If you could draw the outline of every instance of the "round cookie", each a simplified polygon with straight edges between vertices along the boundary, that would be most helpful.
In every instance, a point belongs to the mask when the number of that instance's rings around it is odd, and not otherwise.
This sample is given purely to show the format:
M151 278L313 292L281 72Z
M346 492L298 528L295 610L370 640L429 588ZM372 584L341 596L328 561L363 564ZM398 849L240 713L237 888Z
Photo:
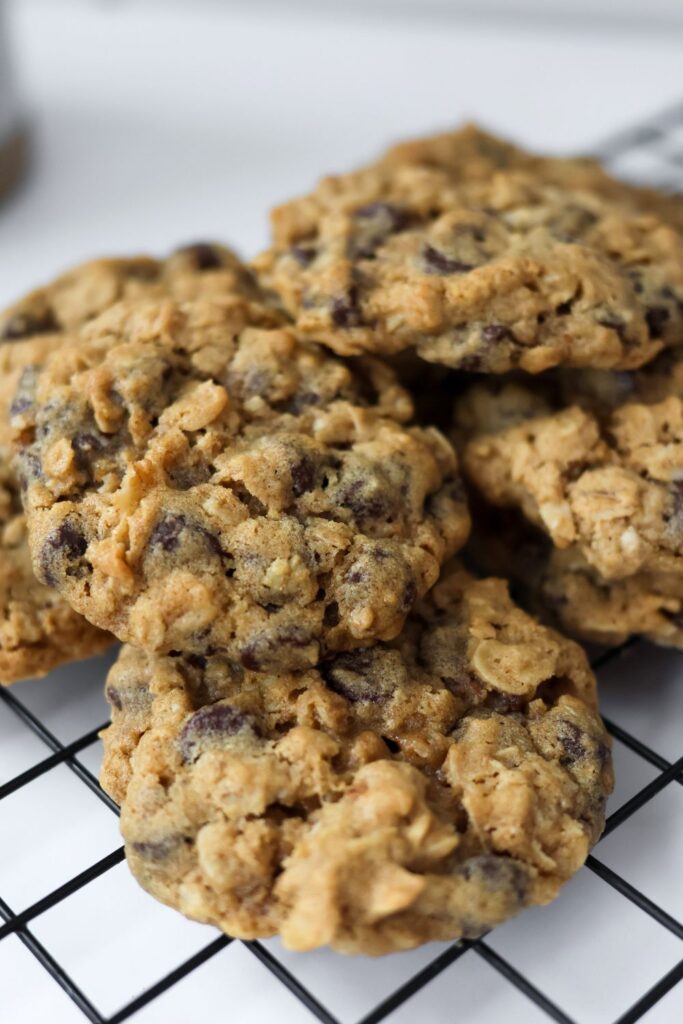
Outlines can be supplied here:
M604 802L612 784L608 737L597 713L595 681L581 648L516 609L502 580L477 581L452 565L394 642L334 656L313 669L292 674L264 675L246 672L225 658L157 657L125 647L106 684L113 724L103 735L105 752L101 784L122 804L121 822L129 865L144 889L187 915L245 939L280 933L286 946L300 951L327 944L342 952L376 954L409 948L427 941L477 936L526 907L548 902L583 863L604 822Z
M181 248L164 262L144 257L94 260L80 265L23 298L0 315L0 685L45 674L60 664L98 654L113 641L111 636L92 625L69 606L56 590L37 581L32 569L18 485L11 464L9 409L21 375L76 340L77 328L120 299L172 293L180 298L229 290L240 280L246 283L248 275L233 253L218 244L201 243Z
M532 590L540 590L564 626L581 636L618 643L632 632L641 632L662 643L680 645L683 590L683 507L680 475L683 464L683 359L666 353L652 365L634 374L558 373L536 387L510 381L499 387L478 384L456 402L456 439L462 447L464 471L475 488L492 506L516 509L535 529L525 531L536 554L521 556L520 525L504 526L504 518L491 514L488 527L483 514L476 514L484 538L479 547L488 545L487 535L504 533L512 546L510 556L484 562L489 570L504 571L503 561L515 578L527 578ZM551 544L533 538L536 530L546 535Z
M437 430L400 425L412 412L410 400L387 368L371 360L351 366L299 340L273 310L237 293L185 302L121 302L88 326L78 346L47 362L41 375L23 380L14 407L35 571L40 579L57 587L80 613L123 639L157 652L227 653L252 670L315 665L321 652L349 648L397 635L411 606L436 580L441 564L465 542L469 521L452 448Z
M422 359L460 369L498 374L517 368L534 373L559 365L633 369L653 358L662 347L680 344L683 339L683 236L661 219L586 191L552 185L523 172L499 173L487 180L455 184L447 173L422 166L380 165L320 183L314 204L304 197L274 211L274 247L254 261L264 286L277 294L299 329L345 355L368 351L389 355L413 348Z

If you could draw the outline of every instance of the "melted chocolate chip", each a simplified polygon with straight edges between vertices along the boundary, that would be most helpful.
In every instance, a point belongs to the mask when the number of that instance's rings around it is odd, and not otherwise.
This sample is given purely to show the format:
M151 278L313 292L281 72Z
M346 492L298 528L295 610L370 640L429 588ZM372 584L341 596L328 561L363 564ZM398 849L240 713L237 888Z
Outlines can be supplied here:
M664 333L667 322L670 320L670 312L666 307L660 306L655 306L647 309L645 319L648 327L649 335L652 340L658 340L662 338Z
M583 742L584 735L580 729L573 722L566 720L562 720L562 727L559 738L566 755L560 759L562 764L571 764L585 757L587 752Z
M315 248L311 246L301 246L297 245L290 248L289 252L299 265L304 268L310 265L316 257L317 253Z
M509 329L505 326L501 324L491 324L483 327L481 332L481 336L484 342L494 344L506 339L511 339L512 335Z
M508 857L492 854L483 854L471 857L456 869L456 873L468 881L473 881L483 884L485 888L495 891L507 891L514 896L520 906L525 902L528 891L528 876L522 865Z
M41 554L41 564L43 579L48 585L56 585L60 571L71 576L73 569L72 564L78 561L85 553L87 549L87 541L85 535L78 525L72 520L65 519L60 526L50 533L46 539Z
M309 491L314 487L316 475L316 468L313 460L306 456L302 456L300 460L291 466L292 492L295 497L299 497L303 494Z
M391 203L377 201L360 208L354 213L354 218L360 229L358 237L353 239L350 248L351 257L370 259L374 257L377 248L391 235L403 229L409 225L411 219L408 213L400 207Z
M240 653L240 663L246 669L252 671L265 671L271 669L278 668L281 660L281 647L287 647L291 650L307 648L313 641L311 635L301 627L274 627L272 632L263 632L255 639L243 647ZM302 657L300 665L292 667L308 667L309 662L307 658ZM287 658L290 662L294 660L291 655Z
M223 259L218 249L210 243L202 242L185 245L176 252L190 258L193 263L195 268L200 271L219 268L223 265Z
M381 668L372 649L361 649L354 651L342 653L320 665L319 672L329 689L353 703L366 702L377 704L384 703L391 695L382 684Z
M184 515L166 515L158 521L151 534L149 544L153 547L161 547L165 551L170 552L174 551L178 547L180 536L187 525L187 521Z
M179 744L182 759L185 763L195 760L201 752L201 747L225 745L226 740L240 733L248 732L258 735L253 718L230 704L219 703L203 707L187 720L180 733Z
M356 286L352 286L346 295L334 299L331 308L331 316L335 325L341 328L351 328L359 326L363 323L362 316L358 304L358 291Z
M0 334L0 340L12 341L29 337L35 335L53 332L60 329L52 310L48 310L39 313L19 312L10 317L4 325Z
M145 841L133 842L129 844L131 849L140 856L148 860L159 861L167 859L178 847L181 841L181 837L176 836L173 836L157 841Z
M422 256L423 262L426 272L442 275L448 275L456 273L465 273L472 270L473 266L458 260L452 259L430 245L426 245L422 252Z

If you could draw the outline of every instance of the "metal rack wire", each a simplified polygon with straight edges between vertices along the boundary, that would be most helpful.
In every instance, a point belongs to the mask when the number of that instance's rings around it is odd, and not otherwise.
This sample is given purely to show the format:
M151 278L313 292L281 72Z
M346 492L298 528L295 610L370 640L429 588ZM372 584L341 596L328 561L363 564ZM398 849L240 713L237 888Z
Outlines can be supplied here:
M14 934L80 1010L84 1019L97 1024L121 1024L226 948L233 940L223 935L214 939L188 959L178 965L112 1015L103 1015L49 949L34 934L30 925L41 916L117 866L124 858L123 848L117 848L28 907L16 911L0 896L0 940ZM683 104L606 141L594 151L619 173L675 188L683 188ZM393 1012L462 957L480 957L508 983L533 1002L547 1018L564 1024L580 1024L488 943L485 936L476 941L456 941L376 1005L357 1024L374 1024L389 1019ZM66 767L116 815L119 809L100 788L96 778L77 758L96 742L99 729L93 729L65 746L13 691L0 688L0 700L51 752L42 760L0 786L0 801L30 785L60 764ZM672 763L614 721L605 722L614 737L656 770L657 774L608 818L605 835L613 833L669 785L683 782L683 756ZM597 877L678 939L683 941L683 925L649 897L595 856L590 856L586 866ZM317 1019L325 1024L339 1024L335 1015L313 995L275 955L260 942L244 942L245 948L265 966ZM615 1020L604 1024L634 1024L683 979L683 958ZM605 653L593 662L599 674L631 644Z

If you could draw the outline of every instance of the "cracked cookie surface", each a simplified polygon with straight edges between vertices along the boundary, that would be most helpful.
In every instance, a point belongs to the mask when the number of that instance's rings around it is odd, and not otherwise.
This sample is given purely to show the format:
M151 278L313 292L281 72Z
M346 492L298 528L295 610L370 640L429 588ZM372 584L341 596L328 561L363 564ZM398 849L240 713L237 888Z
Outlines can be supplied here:
M683 359L668 353L638 373L559 372L534 388L519 382L507 382L501 387L477 385L456 401L456 434L462 446L464 470L478 492L492 505L515 509L550 541L550 546L526 530L531 555L520 559L519 526L512 524L509 558L497 547L499 559L483 563L519 578L526 574L533 589L540 589L564 626L581 636L618 643L631 633L643 633L659 642L681 645L683 564ZM502 525L492 516L492 529L484 527L484 535L496 534Z
M604 801L612 786L609 740L597 712L595 681L581 648L528 617L511 602L503 580L476 580L453 565L409 618L400 637L391 643L334 655L310 670L272 675L248 672L226 658L158 657L125 646L106 683L113 723L105 732L102 784L122 806L121 822L129 865L145 889L190 917L218 925L232 935L249 938L280 933L287 947L302 950L328 944L343 952L386 953L433 940L477 935L528 906L548 902L583 863L604 824Z
M274 246L253 262L264 286L275 293L301 330L345 355L368 351L390 356L412 348L421 358L458 369L501 374L517 367L534 374L558 365L633 369L652 359L661 348L683 342L683 235L655 215L589 192L549 183L526 172L500 172L486 180L457 182L446 171L423 166L384 163L344 176L324 180L312 196L290 202L273 212Z
M32 569L19 486L13 469L8 419L10 406L20 377L27 369L43 362L50 354L72 342L79 327L120 299L170 293L182 298L230 288L245 272L232 252L214 243L200 243L182 248L164 261L143 257L93 260L71 269L52 282L30 293L0 314L0 683L8 684L28 677L43 675L60 664L91 656L106 648L113 639L74 611L55 589L37 581Z
M154 651L225 652L252 669L314 665L322 651L347 648L397 635L412 604L436 581L441 563L465 542L469 521L452 447L435 429L402 426L412 411L410 400L387 368L369 359L352 367L297 338L276 313L241 290L189 301L123 301L89 325L78 345L47 363L41 375L24 378L15 399L13 423L21 444L20 463L27 488L26 504L34 563L39 578L56 586L83 615L121 638Z

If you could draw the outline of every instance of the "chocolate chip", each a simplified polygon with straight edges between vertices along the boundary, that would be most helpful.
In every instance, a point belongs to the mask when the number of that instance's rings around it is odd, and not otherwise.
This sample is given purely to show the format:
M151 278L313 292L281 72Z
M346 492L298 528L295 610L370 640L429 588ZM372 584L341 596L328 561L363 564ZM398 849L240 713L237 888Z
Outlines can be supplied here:
M176 850L181 842L181 837L173 836L157 841L145 841L133 842L129 844L129 848L145 859L149 860L158 861L166 859Z
M372 479L362 479L357 477L346 484L343 481L336 494L336 500L339 505L350 510L358 520L381 517L387 515L388 505L387 495L373 487Z
M468 858L465 862L456 869L456 874L468 881L473 881L483 884L485 888L495 891L505 891L513 894L519 905L523 904L527 898L528 888L528 875L522 865L508 857L502 855L488 854L483 854Z
M86 470L90 467L92 460L92 456L96 453L100 452L106 447L106 439L89 432L83 432L75 435L71 440L71 444L75 454L75 462L77 467L81 470Z
M308 648L313 642L311 635L304 628L284 626L278 628L277 623L270 632L264 631L243 647L240 652L240 663L246 669L252 671L264 671L279 668L281 664L283 647L287 647L291 651ZM293 663L298 660L289 653L288 660L292 667L308 667L309 659L305 656L301 658L299 666Z
M185 534L189 537L199 538L210 551L222 558L227 557L214 533L199 523L188 521L185 515L172 513L163 516L159 519L151 533L149 540L150 548L161 548L166 552L171 553L177 550L181 543Z
M572 721L562 719L561 724L561 730L559 738L566 755L560 759L562 764L570 764L585 757L586 753L586 749L583 743L584 734Z
M59 330L59 326L52 310L48 309L39 313L23 312L18 312L7 320L0 334L0 340L12 341Z
M557 306L555 311L557 315L561 315L562 316L567 315L571 312L572 306L572 301L565 301Z
M335 600L326 606L323 617L323 622L326 627L334 627L338 625L340 621L340 615L338 603Z
M313 488L315 483L316 469L314 462L307 456L302 456L300 460L292 465L290 470L292 482L292 492L295 497L299 497Z
M190 653L185 656L185 661L192 667L201 671L205 669L207 665L207 658L201 655L193 653Z
M341 328L352 328L362 325L363 322L360 310L358 306L358 290L356 286L351 286L347 295L338 297L333 300L331 308L331 316L335 325Z
M386 701L391 694L381 670L381 660L377 658L373 649L361 649L340 654L333 658L322 663L319 668L319 672L329 689L353 703L362 702L380 704Z
M667 322L670 320L670 312L666 307L660 306L655 306L647 309L645 319L648 327L649 335L652 340L657 340L662 339Z
M48 585L56 585L58 578L58 574L72 575L74 568L71 563L77 562L86 552L88 544L82 529L74 522L66 519L55 530L48 534L41 553L41 564L43 579Z
M464 262L450 258L430 245L426 245L422 252L422 257L426 272L442 275L449 275L455 273L465 273L472 270L473 266Z
M176 251L180 254L186 256L193 262L195 269L201 271L223 267L223 260L220 252L216 247L209 243L203 242L199 242L184 246Z
M155 526L151 534L149 544L153 547L162 547L164 551L170 552L175 550L178 546L180 535L187 525L187 521L184 515L167 515L160 519Z
M401 604L402 610L406 612L411 610L415 602L417 595L417 588L415 582L411 579L406 583Z
M501 324L491 324L483 327L481 333L482 340L487 343L497 343L507 338L512 338L512 334L508 328Z
M224 745L226 740L240 733L250 732L253 736L259 733L251 716L230 704L218 703L203 707L187 720L180 733L179 746L182 759L186 763L195 760L201 752L200 748L204 746L216 747Z
M399 206L391 203L378 201L359 208L354 215L354 219L360 228L359 233L351 242L349 255L353 258L373 258L378 247L391 235L403 229L409 225L411 219L409 214Z
M119 710L122 710L123 706L123 702L121 698L120 691L112 685L107 685L105 689L105 695L108 702L114 707Z
M526 705L526 699L518 695L503 693L495 691L489 691L484 702L486 706L499 713L504 714L517 713L523 711Z
M289 249L290 254L300 266L305 267L309 266L316 257L317 253L315 248L310 246L294 246Z

